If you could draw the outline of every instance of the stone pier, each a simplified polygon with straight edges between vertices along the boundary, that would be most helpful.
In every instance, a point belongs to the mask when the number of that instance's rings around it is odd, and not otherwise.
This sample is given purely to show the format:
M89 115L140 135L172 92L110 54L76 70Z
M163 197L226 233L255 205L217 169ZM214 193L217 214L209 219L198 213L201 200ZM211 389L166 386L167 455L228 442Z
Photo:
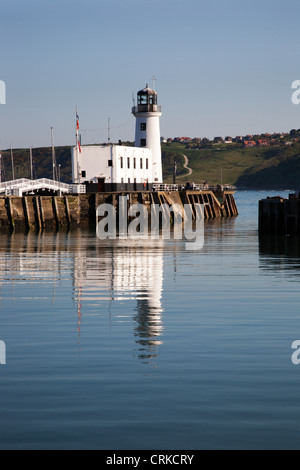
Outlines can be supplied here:
M128 206L138 203L144 204L150 213L152 204L166 204L170 206L174 204L189 204L195 215L195 204L204 204L205 219L212 219L222 217L234 217L238 214L233 191L225 191L218 193L210 191L170 191L152 192L146 191L144 192L109 192L59 196L4 196L0 197L0 231L9 230L58 230L65 227L69 228L76 227L94 227L96 223L96 208L103 203L112 204L118 213L119 196L128 196Z

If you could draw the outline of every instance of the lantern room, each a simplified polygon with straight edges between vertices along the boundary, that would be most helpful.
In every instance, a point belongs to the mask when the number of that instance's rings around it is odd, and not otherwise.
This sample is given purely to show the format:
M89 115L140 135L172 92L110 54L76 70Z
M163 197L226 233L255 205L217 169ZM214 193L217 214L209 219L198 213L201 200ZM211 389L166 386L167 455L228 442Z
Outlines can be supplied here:
M157 106L157 92L154 90L149 88L148 83L145 88L141 90L137 93L137 103L138 107L137 112L154 112L158 111Z

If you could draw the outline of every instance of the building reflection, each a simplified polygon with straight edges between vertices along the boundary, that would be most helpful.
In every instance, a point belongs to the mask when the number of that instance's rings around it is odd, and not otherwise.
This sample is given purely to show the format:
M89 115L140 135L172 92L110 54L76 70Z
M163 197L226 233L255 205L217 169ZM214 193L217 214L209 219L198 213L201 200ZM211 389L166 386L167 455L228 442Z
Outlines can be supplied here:
M63 287L63 295L72 295L76 314L77 341L80 349L82 341L81 335L83 316L94 315L106 316L111 323L121 321L122 315L127 315L127 321L134 321L133 332L137 356L144 362L153 362L158 355L163 336L162 302L163 282L163 240L145 240L137 242L133 240L118 240L100 241L93 234L83 233L79 230L70 232L44 233L14 233L1 237L0 250L3 254L0 263L0 301L2 280L7 280L12 287L11 297L15 296L13 290L14 283L20 281L33 282L32 298L34 302L40 283L46 285L54 310L61 308L57 296L57 287ZM64 285L70 281L73 286L73 293ZM118 311L119 315L112 316L111 311Z
M158 348L162 343L163 328L162 315L163 311L162 304L163 278L163 256L162 251L163 241L159 240L153 241L147 240L138 246L134 241L115 240L108 242L104 248L101 242L91 251L89 246L85 251L81 250L74 259L74 284L77 294L78 316L78 331L79 335L82 316L82 307L86 305L105 302L112 307L112 303L121 303L134 300L135 305L134 310L131 314L134 320L134 335L137 347L137 356L145 362L151 362L158 354Z

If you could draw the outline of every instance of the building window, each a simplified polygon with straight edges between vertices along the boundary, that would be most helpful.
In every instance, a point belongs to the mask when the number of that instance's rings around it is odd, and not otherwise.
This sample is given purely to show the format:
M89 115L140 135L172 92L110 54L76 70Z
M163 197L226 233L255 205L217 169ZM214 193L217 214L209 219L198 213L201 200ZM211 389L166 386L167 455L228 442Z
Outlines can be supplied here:
M146 139L140 139L140 146L142 147L146 147Z
M108 160L108 166L110 167L114 166L112 164L112 160Z
M127 164L128 170L130 167L130 159L131 158L127 157Z
M81 174L81 175L84 179L86 176L86 171L82 171Z
M143 167L143 160L144 159L140 158L140 169L144 168Z
M124 178L121 178L121 182L123 185L124 181Z
M148 158L146 158L146 168L148 171Z
M146 131L146 123L141 123L140 127L141 131Z
M134 156L133 163L133 168L136 169L136 159Z
M128 183L130 183L130 178L128 178Z
M123 157L120 157L120 167L123 168Z

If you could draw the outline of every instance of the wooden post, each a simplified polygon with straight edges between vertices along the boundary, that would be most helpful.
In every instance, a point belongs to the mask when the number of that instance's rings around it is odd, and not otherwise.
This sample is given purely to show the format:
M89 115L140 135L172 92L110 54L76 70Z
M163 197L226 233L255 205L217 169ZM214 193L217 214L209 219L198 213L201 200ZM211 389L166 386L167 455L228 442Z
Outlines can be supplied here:
M12 206L11 197L9 196L7 197L6 198L6 202L8 217L10 224L12 230L14 231L15 227L13 216L13 210Z
M70 227L71 223L70 213L68 199L65 195L64 197L65 207L66 210L67 222Z
M56 223L57 228L59 228L60 224L59 217L58 209L56 196L54 196L52 197L53 209L54 215Z
M25 219L26 226L29 231L30 228L30 221L28 207L27 197L25 195L23 198L23 203Z
M36 216L37 226L38 230L41 230L42 226L41 222L39 206L38 200L38 196L37 196L33 198L35 207Z
M45 224L44 216L44 212L42 202L42 196L39 196L38 202L39 202L40 213L41 221L41 227L43 231Z

